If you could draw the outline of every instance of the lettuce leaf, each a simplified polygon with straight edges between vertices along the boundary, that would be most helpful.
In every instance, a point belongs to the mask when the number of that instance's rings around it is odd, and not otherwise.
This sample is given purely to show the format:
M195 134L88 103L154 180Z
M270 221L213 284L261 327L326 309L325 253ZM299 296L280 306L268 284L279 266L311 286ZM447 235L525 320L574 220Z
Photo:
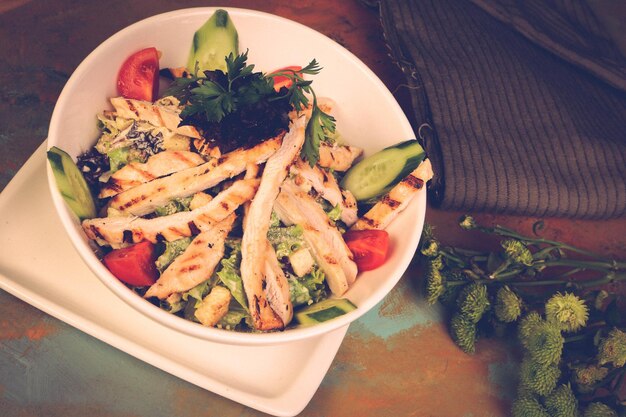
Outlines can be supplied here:
M186 302L182 300L182 296L177 293L172 295L164 300L160 300L160 308L170 313L175 313L184 309L186 305Z
M237 302L229 304L229 310L220 320L217 324L217 327L223 328L229 330L234 330L239 327L242 321L245 321L250 327L251 323L251 318L247 310L243 309Z
M183 253L192 241L192 237L188 237L169 242L165 242L165 250L157 259L155 263L158 270L162 273L174 260L178 256Z
M294 226L280 227L270 227L267 235L268 239L274 248L278 259L289 256L292 253L304 246L303 229L300 225L292 225Z
M307 287L297 279L297 277L293 275L289 275L288 278L289 287L290 295L290 300L294 307L305 305L312 303L312 298Z
M327 212L328 217L332 220L337 222L340 218L342 213L342 209L340 204L335 205L330 211Z
M113 173L120 169L124 166L130 162L131 154L129 147L120 147L122 148L117 148L107 153L108 159L109 157L110 169L111 173Z
M154 211L157 216L165 216L184 211L190 211L189 207L193 197L184 197L182 198L176 198L171 200L163 206L159 207Z
M208 294L215 284L215 279L210 278L205 281L197 285L188 291L182 294L182 300L186 302L184 313L185 318L192 321L198 321L195 316L195 312L205 296Z
M226 245L232 248L228 257L225 256L220 262L221 268L216 274L220 281L228 288L235 299L246 312L248 311L247 299L243 288L243 284L239 268L241 263L241 245L240 241L232 239L227 239Z
M315 265L310 273L305 275L297 280L308 289L311 298L313 302L317 302L328 297L326 289L325 282L326 277L324 272L318 267L320 266Z
M272 211L270 221L270 227L279 227L280 225L280 220L278 216L275 211Z
M295 308L304 305L309 305L320 301L328 297L325 284L325 274L316 264L310 273L300 278L288 273L288 280L290 287L290 299Z

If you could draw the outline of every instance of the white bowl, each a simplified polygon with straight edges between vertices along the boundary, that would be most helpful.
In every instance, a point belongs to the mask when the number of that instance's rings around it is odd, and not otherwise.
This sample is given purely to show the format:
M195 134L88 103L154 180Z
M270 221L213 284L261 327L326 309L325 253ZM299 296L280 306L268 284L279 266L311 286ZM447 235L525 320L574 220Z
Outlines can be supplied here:
M393 96L376 75L351 53L327 37L305 26L277 16L252 10L228 8L229 13L238 31L241 51L249 50L248 63L255 64L257 70L266 71L289 65L305 65L314 57L323 66L321 73L313 78L313 86L317 95L330 97L337 102L337 127L348 143L364 148L366 155L415 136L410 124ZM131 53L152 45L162 52L161 67L177 67L185 64L193 34L214 12L216 8L194 8L165 13L141 21L122 30L101 44L80 64L65 86L54 109L49 130L48 147L57 146L75 157L93 146L98 136L95 115L110 107L108 98L116 95L116 78L119 67ZM296 328L274 333L244 333L204 327L166 312L137 295L115 278L99 260L91 249L77 219L65 204L57 188L51 170L48 165L48 182L57 212L75 248L89 267L108 288L138 311L165 325L190 335L222 343L244 345L259 345L281 343L317 336L343 326L359 318L383 299L399 280L409 264L417 247L423 226L426 206L426 192L422 189L408 207L387 229L391 236L390 256L386 263L378 269L360 274L345 296L357 305L357 309L341 317L312 327Z

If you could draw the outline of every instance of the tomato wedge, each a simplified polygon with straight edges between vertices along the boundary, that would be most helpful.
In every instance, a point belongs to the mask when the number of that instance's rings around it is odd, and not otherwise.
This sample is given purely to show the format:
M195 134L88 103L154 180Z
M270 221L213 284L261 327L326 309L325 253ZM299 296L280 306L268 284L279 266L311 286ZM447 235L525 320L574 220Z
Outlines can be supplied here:
M117 89L119 94L125 98L149 101L154 101L158 97L159 81L159 54L156 48L150 47L139 51L130 56L122 65L119 71L117 81Z
M286 88L290 88L293 83L291 79L285 76L278 75L273 77L274 85L274 89L278 92L281 88L285 87ZM273 74L286 71L293 71L301 75L299 72L303 68L300 66L287 66L273 71L269 74L270 76Z
M116 278L125 283L135 286L148 286L153 284L158 278L158 271L155 265L156 256L154 245L148 241L144 241L125 248L113 250L104 257L103 261L106 266Z
M384 263L387 257L389 242L389 236L387 232L383 230L360 230L356 231L348 231L342 236L353 255L359 271L365 271L377 268Z

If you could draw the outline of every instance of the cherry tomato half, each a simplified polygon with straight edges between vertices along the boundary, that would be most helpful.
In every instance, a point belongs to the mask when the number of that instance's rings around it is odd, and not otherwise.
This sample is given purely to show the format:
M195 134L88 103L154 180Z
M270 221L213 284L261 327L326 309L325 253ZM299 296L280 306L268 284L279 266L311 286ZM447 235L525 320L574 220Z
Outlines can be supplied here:
M389 242L389 236L387 232L383 230L360 230L356 231L348 231L342 236L353 255L359 271L365 271L375 269L384 263L387 257Z
M121 281L134 286L148 286L153 284L158 278L158 271L155 265L156 256L154 245L148 241L144 241L125 248L113 250L104 257L103 262L113 275Z
M117 81L117 89L119 94L125 98L149 101L154 101L158 97L159 81L159 54L156 48L150 47L139 51L130 56L122 65L119 71Z
M285 76L279 76L281 75L273 77L275 91L279 91L282 87L290 88L293 83L291 79ZM270 75L275 73L292 70L297 73L302 70L302 66L286 66L288 67L281 68L270 73Z

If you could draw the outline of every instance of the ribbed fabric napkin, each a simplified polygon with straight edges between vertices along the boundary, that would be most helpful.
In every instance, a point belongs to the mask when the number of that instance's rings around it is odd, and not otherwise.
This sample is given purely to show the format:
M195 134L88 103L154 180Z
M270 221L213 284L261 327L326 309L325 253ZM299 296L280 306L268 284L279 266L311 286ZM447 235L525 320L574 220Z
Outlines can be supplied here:
M433 164L436 175L430 186L432 200L442 208L515 214L585 218L605 218L623 216L626 212L626 62L603 32L596 19L582 0L568 0L519 2L515 0L380 0L379 5L385 36L394 58L406 74L412 95L418 130Z

